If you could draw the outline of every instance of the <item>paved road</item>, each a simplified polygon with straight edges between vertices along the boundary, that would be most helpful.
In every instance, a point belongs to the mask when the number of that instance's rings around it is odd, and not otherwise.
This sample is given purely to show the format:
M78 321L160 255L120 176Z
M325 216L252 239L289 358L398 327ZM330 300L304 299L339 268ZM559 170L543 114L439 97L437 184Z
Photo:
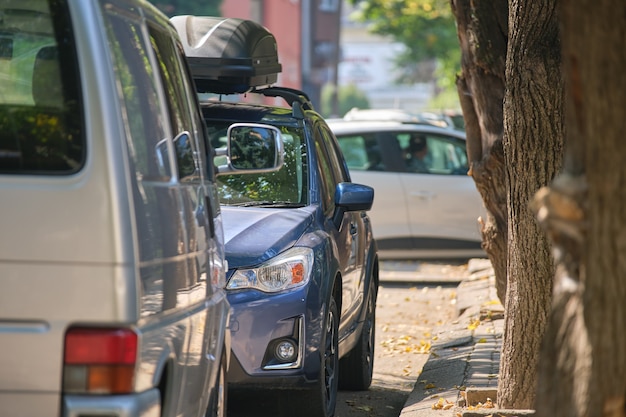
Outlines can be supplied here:
M336 411L336 417L398 417L421 372L423 366L428 358L429 348L432 341L432 329L454 319L456 315L456 288L461 278L467 275L466 265L462 263L437 263L395 262L384 263L377 305L376 342L376 350L373 382L370 390L363 392L340 391Z

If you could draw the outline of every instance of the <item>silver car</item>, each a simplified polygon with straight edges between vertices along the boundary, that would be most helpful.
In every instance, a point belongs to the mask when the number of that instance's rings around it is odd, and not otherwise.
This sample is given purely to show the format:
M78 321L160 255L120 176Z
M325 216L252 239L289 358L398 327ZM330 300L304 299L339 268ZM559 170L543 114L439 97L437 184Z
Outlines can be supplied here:
M423 123L389 121L333 119L327 122L338 140L347 162L352 180L374 187L376 197L370 215L381 259L438 258L453 258L484 257L478 218L485 215L484 205L472 178L467 175L468 169L464 132Z

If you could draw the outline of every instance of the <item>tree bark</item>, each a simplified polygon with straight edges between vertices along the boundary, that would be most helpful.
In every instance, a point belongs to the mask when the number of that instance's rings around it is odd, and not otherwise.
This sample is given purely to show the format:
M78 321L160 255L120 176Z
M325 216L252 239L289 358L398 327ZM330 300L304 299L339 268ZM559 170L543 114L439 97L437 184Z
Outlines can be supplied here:
M626 302L626 260L626 179L624 134L626 130L626 79L624 72L626 65L626 3L622 0L570 0L561 4L561 10L564 72L565 76L567 143L564 171L549 187L541 190L535 198L535 209L556 249L558 270L555 283L551 316L541 352L537 394L535 407L537 416L626 416Z
M500 0L477 2L470 0L450 0L457 24L457 29L462 55L462 72L457 79L457 87L466 126L467 148L471 175L483 200L487 213L487 219L482 219L482 245L493 266L496 279L497 294L503 304L506 292L507 230L506 191L504 157L502 146L505 60L507 44L507 0Z
M550 182L561 168L563 151L563 94L556 0L512 1L509 5L509 40L506 63L506 90L504 104L504 143L508 191L508 228L509 244L507 274L508 278L505 308L505 320L497 401L500 408L529 409L533 407L536 389L538 356L549 313L554 269L550 244L535 218L530 205L531 199L538 190Z

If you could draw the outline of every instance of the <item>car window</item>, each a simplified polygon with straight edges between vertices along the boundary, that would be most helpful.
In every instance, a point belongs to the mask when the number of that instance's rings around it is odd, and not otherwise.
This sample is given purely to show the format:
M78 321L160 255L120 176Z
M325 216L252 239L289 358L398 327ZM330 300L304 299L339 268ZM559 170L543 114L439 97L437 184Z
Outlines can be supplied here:
M221 203L229 205L260 203L279 203L296 206L303 206L309 203L307 149L303 129L284 126L276 126L281 132L284 142L284 162L280 170L274 172L254 174L239 174L221 175L216 179ZM211 145L215 148L225 147L227 143L226 133L231 122L216 121L206 120L207 130ZM224 157L216 157L216 164L222 164L226 162Z
M196 148L200 142L197 141L200 122L193 119L192 115L200 113L193 111L191 105L191 97L195 97L195 93L186 82L184 71L187 69L180 66L185 59L183 52L176 47L169 33L149 26L150 38L158 61L161 80L165 90L171 125L174 131L174 149L178 176L181 183L199 179L200 175L199 162L195 160L201 154Z
M322 134L319 129L315 128L314 131L314 140L319 172L320 172L321 190L321 198L324 214L329 215L334 212L335 207L334 203L336 188L336 183L333 164L329 158Z
M468 168L468 164L465 146L464 142L456 138L427 133L404 132L397 134L397 139L404 151L404 155L406 163L406 168L407 172L423 173L445 175L463 175L467 174Z
M41 10L31 13L4 13L0 19L0 173L48 175L70 174L79 170L85 162L86 147L84 135L79 72L70 21L64 2L41 2Z
M345 135L337 138L347 164L348 168L355 171L369 170L374 171L385 171L386 169L378 142L374 134L354 134L350 135Z
M337 182L350 182L350 177L347 165L340 147L338 146L337 142L327 126L323 123L318 123L318 128L320 131L330 159L335 176Z
M127 135L130 139L128 145L133 168L138 178L153 181L169 181L172 174L168 159L157 151L167 147L168 132L161 115L164 114L153 72L148 51L150 47L142 35L141 22L110 6L105 8L106 24L109 42L113 55L114 66L120 85L119 91Z

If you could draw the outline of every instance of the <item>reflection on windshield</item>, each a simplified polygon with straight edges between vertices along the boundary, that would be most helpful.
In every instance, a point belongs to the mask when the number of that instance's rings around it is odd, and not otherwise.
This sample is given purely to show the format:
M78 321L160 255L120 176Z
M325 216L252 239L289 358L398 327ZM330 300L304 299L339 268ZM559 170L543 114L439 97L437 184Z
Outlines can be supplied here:
M307 157L306 146L301 129L277 126L281 131L284 142L284 163L281 169L275 172L254 174L235 174L219 176L217 182L221 203L226 205L279 207L301 207L308 204ZM207 121L209 134L213 147L218 148L226 146L226 132L229 124Z

